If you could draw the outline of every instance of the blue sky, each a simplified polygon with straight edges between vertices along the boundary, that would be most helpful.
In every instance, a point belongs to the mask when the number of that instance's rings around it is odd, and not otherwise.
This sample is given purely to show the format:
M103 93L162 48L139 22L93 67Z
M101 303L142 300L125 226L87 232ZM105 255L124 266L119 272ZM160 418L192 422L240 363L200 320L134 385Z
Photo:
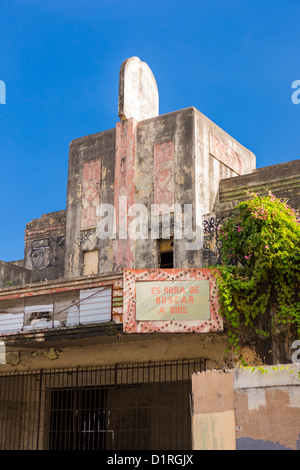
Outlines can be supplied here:
M118 120L118 91L119 69L124 59L135 56L148 63L154 74L159 88L161 114L193 106L256 154L258 167L299 159L300 153L300 106L292 103L292 82L300 79L299 30L300 0L180 0L81 0L0 0L0 79L6 84L6 104L0 104L1 172L0 199L1 228L0 235L0 259L7 261L23 258L25 224L47 212L65 209L66 198L69 143L75 138L113 128Z

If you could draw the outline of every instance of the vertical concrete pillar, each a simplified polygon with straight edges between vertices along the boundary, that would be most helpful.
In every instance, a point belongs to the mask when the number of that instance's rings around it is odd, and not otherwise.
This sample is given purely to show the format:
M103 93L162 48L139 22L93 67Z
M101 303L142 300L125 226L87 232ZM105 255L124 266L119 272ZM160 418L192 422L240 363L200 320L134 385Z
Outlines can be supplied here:
M234 386L233 373L229 371L226 372L214 370L200 373L193 374L192 379L192 424L193 446L193 450L235 450L235 419L233 406Z
M135 202L135 165L136 143L136 131L137 121L133 118L116 123L116 143L115 166L115 181L114 204L116 219L116 235L114 255L114 269L129 268L134 268L134 239L130 238L128 234L128 229L131 219L129 209Z

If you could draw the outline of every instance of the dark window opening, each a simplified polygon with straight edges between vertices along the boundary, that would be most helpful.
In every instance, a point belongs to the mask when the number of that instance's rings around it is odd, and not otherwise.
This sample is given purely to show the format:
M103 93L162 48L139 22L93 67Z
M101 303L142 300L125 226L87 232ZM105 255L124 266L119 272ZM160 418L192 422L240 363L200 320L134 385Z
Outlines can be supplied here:
M159 266L160 268L171 269L174 267L174 249L173 251L174 244L173 239L168 239L164 240L159 240Z
M29 319L28 323L30 324L35 321L41 320L52 321L52 312L48 311L43 311L45 312L32 312Z
M168 252L164 253L161 253L160 258L160 268L173 268L173 252Z

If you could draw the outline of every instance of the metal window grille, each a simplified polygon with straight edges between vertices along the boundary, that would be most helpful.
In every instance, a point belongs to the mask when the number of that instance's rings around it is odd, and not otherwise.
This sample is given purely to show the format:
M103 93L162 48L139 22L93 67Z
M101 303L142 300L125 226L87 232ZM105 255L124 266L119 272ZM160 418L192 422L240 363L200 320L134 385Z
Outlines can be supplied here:
M0 374L0 450L165 450L191 449L191 430L190 407L191 379L192 373L205 370L205 359L195 359L194 360L168 361L82 368L44 370L24 372L9 372Z

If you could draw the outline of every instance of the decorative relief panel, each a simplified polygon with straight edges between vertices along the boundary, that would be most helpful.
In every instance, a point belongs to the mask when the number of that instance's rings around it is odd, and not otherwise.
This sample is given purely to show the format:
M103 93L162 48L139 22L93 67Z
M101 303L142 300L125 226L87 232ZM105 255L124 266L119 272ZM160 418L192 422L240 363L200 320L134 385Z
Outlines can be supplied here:
M97 209L100 204L100 197L101 175L101 158L95 160L89 161L84 164L83 172L82 195L82 207L81 230L85 230L97 227Z
M155 144L154 149L154 204L162 205L163 203L171 207L174 203L174 196L175 192L174 183L174 141L171 141L162 143Z
M227 166L234 171L239 175L243 174L242 173L242 159L240 155L230 147L230 146L210 132L209 133L209 144L210 154L212 155Z

